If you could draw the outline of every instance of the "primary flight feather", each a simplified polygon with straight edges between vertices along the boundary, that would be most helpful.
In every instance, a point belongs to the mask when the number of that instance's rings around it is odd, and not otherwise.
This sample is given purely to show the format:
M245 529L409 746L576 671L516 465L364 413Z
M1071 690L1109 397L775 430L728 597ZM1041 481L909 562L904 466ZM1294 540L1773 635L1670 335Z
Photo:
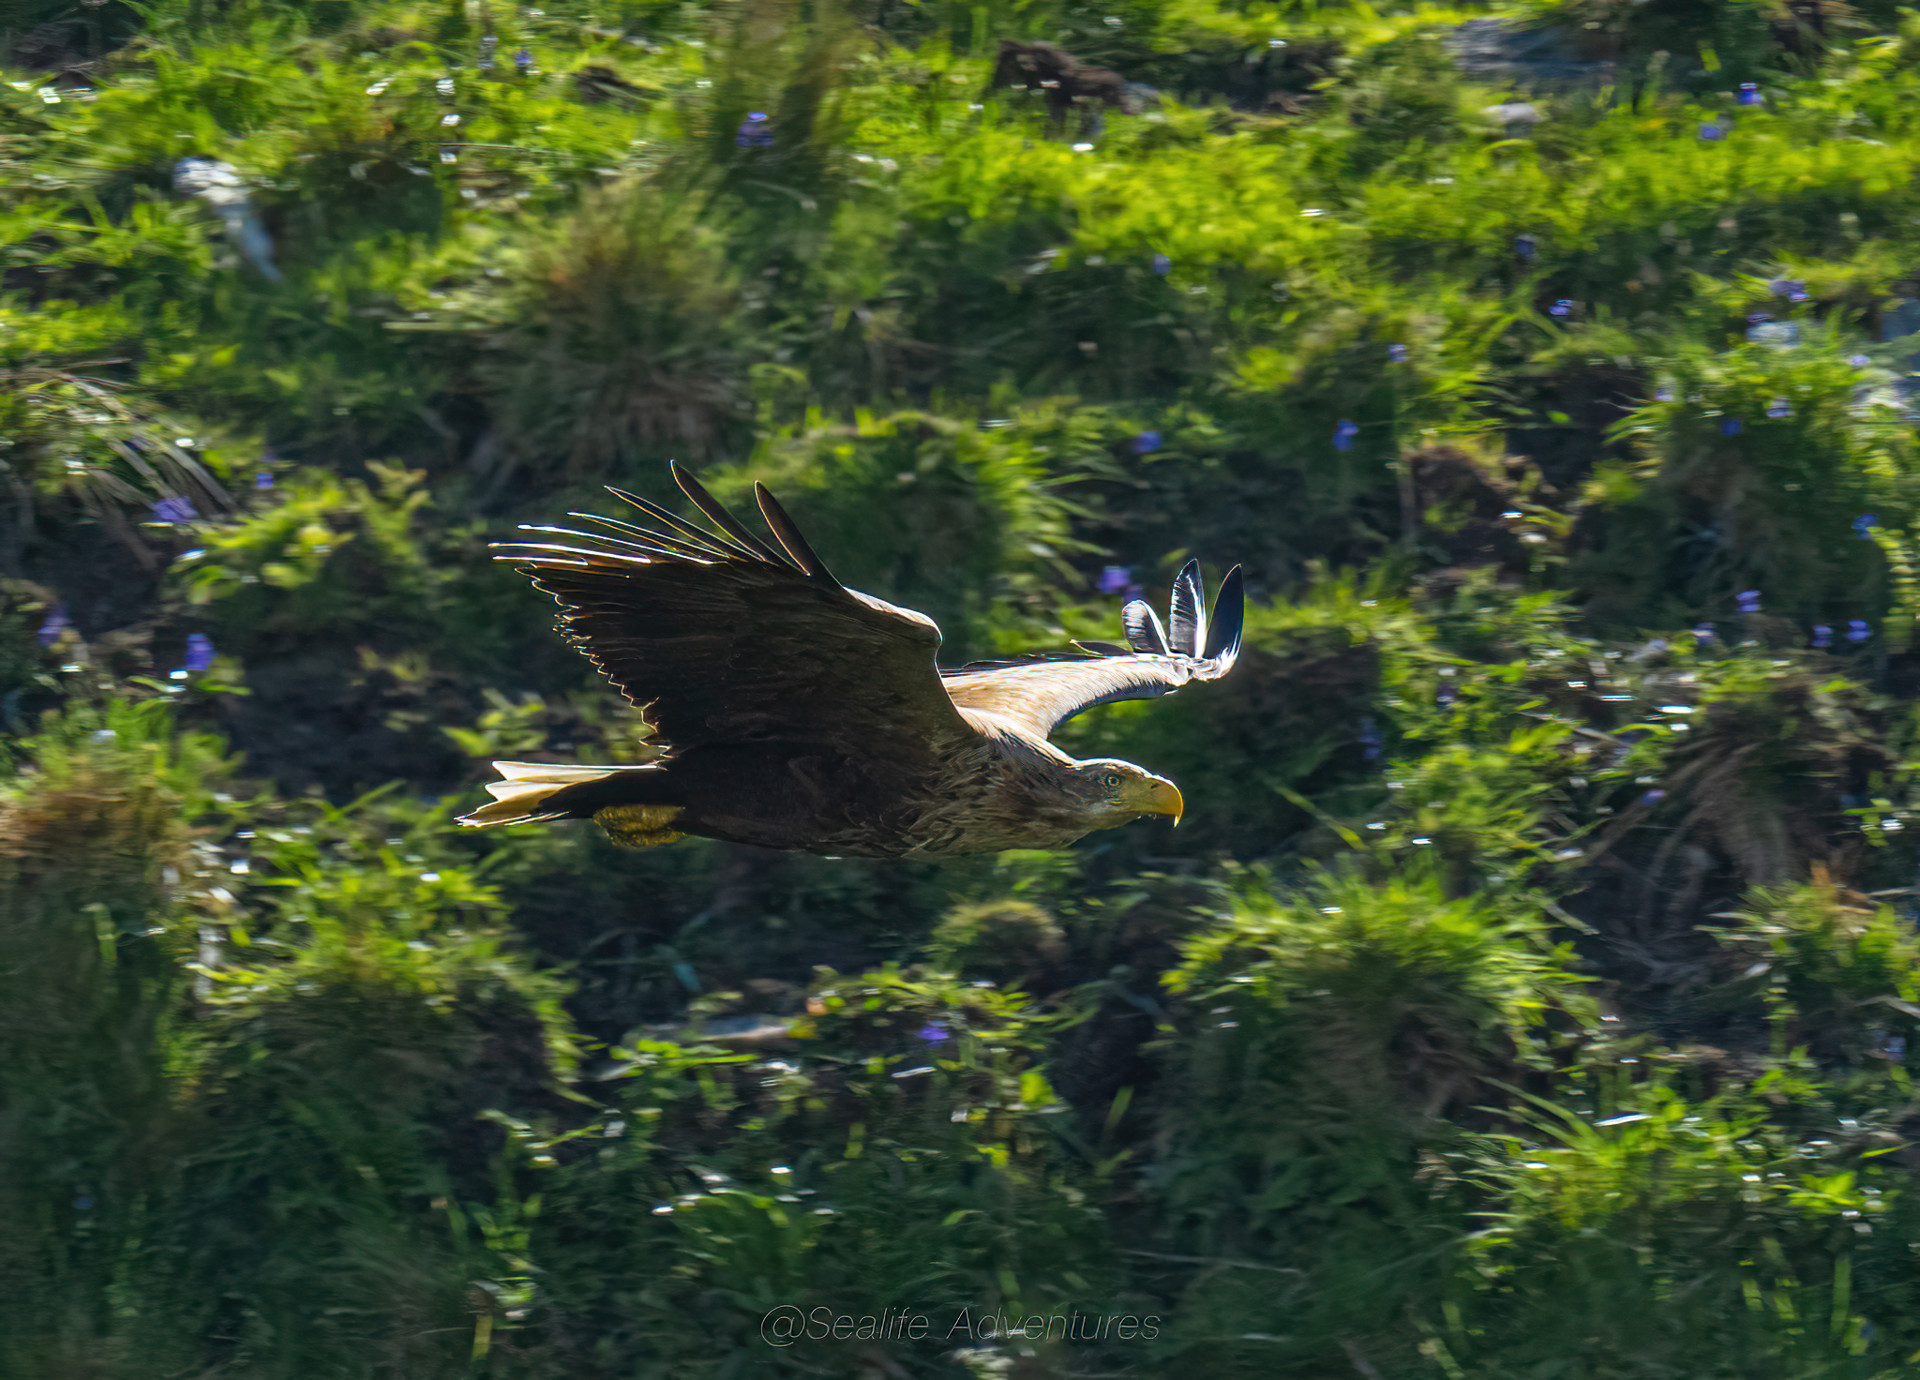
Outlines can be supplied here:
M769 491L754 487L773 545L748 530L690 475L674 465L674 478L711 527L702 527L644 499L612 489L647 520L644 524L575 513L605 531L527 527L554 540L511 543L499 549L559 603L567 634L653 725L663 750L657 760L622 767L495 762L494 800L460 822L482 826L592 817L619 843L644 847L692 834L752 845L830 854L930 857L1065 846L1093 831L1156 815L1180 818L1184 803L1174 784L1123 760L1074 760L1047 741L1055 726L1095 704L1165 695L1187 682L1217 679L1233 666L1240 644L1244 599L1238 566L1228 573L1207 616L1195 561L1176 578L1167 625L1139 600L1122 611L1127 644L1081 643L1091 657L938 670L939 629L928 617L840 585Z

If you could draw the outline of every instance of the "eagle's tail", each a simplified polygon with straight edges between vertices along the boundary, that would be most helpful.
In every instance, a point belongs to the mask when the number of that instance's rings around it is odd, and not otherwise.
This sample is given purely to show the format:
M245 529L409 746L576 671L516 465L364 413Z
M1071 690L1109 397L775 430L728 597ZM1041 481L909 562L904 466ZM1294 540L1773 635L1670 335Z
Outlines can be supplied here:
M660 770L662 764L655 762L632 765L577 765L497 761L491 764L503 780L487 783L486 790L495 797L494 801L459 819L458 823L479 828L556 819L575 815L579 811L553 798L573 787L610 780L627 773Z

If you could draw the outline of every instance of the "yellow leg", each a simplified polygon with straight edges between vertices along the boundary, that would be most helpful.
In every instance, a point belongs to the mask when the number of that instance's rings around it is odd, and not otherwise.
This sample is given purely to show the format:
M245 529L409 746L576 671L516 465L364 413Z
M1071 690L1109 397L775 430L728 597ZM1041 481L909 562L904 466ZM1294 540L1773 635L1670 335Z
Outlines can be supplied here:
M593 817L616 845L629 848L642 848L669 844L684 838L684 834L665 827L682 813L682 807L663 805L621 805L602 808Z

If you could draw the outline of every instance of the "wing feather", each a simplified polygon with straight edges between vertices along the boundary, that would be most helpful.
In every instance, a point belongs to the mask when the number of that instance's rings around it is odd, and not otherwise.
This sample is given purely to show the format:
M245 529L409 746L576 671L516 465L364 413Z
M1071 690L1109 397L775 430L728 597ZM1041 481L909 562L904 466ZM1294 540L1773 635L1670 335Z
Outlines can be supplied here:
M603 546L618 546L654 558L694 560L705 563L708 558L692 554L688 549L664 539L646 540L635 540L590 533L591 540ZM575 538L585 535L566 528L550 525L520 524L518 530ZM638 532L642 530L619 524L621 528ZM591 519L593 515L579 514L582 518Z
M754 487L756 501L770 529L793 562L811 577L837 584L823 562L813 550L789 515L765 486L756 481Z
M713 524L749 551L765 560L777 564L784 562L802 568L788 557L777 553L738 522L699 481L673 461L669 461L670 472L683 492Z
M669 510L648 500L612 486L607 486L610 493L634 506L668 530L648 534L657 540L676 542L683 546L723 559L735 556L752 556L750 550L726 538L707 532L687 523ZM597 518L601 522L637 530L615 519Z
M1169 655L1169 647L1165 631L1156 613L1144 601L1134 600L1122 609L1122 623L1130 645L1134 651L1148 654Z
M707 743L778 738L832 745L845 754L887 759L901 769L932 762L944 744L973 736L982 720L1044 738L1057 724L1098 703L1164 695L1191 681L1224 676L1238 655L1244 618L1243 576L1236 566L1223 581L1209 618L1203 613L1197 563L1190 562L1173 584L1169 630L1145 603L1134 600L1121 613L1128 644L1082 643L1091 659L972 668L940 676L934 663L940 631L927 617L839 584L776 498L756 484L757 502L779 550L745 528L703 485L675 465L673 476L712 528L699 526L650 501L613 489L655 525L648 526L589 514L573 514L605 532L532 525L522 530L558 539L502 544L499 558L519 565L560 604L565 628L591 661L643 710L669 748L680 753Z
M628 535L624 540L631 541L636 538L646 547L671 558L707 560L726 559L730 553L727 549L708 543L692 541L674 534L643 528L622 520L597 514L571 512L567 515ZM633 496L612 489L608 491L634 502ZM565 530L553 528L536 528L535 530Z
M1244 578L1240 567L1235 566L1224 579L1216 596L1202 655L1208 661L1224 660L1229 667L1237 657L1240 648L1244 624Z
M1169 620L1169 642L1175 654L1190 657L1199 657L1205 641L1205 619L1197 560L1189 560L1173 583Z
M557 539L501 544L497 557L516 564L561 605L563 625L581 650L643 711L671 750L681 753L708 743L779 739L828 745L848 757L884 758L902 770L922 769L942 743L973 732L941 687L935 657L941 635L931 619L839 585L770 494L762 500L782 553L747 531L702 485L675 467L681 487L714 527L708 531L634 495L618 494L657 525L647 526L581 514L620 535L547 526L525 529Z
M1237 658L1244 618L1244 585L1238 566L1222 582L1210 620L1181 612L1182 591L1192 610L1201 607L1197 566L1191 564L1175 584L1172 618L1175 637L1171 647L1157 617L1144 602L1134 601L1122 612L1131 647L1102 643L1078 644L1097 655L1086 661L1051 660L964 670L941 677L951 700L964 710L987 715L1020 730L1044 736L1071 717L1100 703L1163 696L1190 682L1214 680L1228 673Z

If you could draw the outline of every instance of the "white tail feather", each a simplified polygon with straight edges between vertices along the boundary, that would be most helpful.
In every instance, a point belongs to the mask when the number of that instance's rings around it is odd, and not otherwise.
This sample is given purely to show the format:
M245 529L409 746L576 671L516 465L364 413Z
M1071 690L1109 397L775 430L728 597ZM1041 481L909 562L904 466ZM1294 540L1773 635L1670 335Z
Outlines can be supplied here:
M539 807L551 796L569 787L626 772L659 770L657 762L632 765L577 765L497 761L491 764L503 779L485 785L495 800L457 821L476 828L536 821L558 817L558 812L542 811Z

